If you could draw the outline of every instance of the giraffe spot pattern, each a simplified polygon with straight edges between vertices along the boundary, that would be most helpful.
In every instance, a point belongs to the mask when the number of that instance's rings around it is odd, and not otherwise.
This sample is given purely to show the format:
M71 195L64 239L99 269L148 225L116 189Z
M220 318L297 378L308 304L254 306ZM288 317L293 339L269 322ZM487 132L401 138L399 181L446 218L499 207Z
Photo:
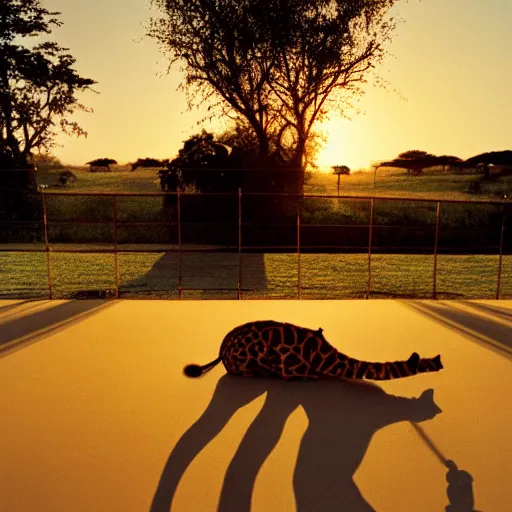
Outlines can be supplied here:
M436 372L443 368L440 357L410 361L378 362L374 363L351 358L340 352L325 339L322 329L313 330L286 323L271 321L256 321L241 325L226 335L221 345L220 358L228 372L244 376L259 376L283 378L331 377L384 380L406 377L426 372Z

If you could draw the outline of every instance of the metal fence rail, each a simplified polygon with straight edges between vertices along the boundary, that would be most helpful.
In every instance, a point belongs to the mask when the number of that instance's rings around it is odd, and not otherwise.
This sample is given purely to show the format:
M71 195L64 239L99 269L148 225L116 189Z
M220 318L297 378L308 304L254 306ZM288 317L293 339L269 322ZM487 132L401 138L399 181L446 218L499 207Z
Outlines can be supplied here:
M200 194L200 196L229 196L237 199L238 203L237 210L238 218L236 222L216 222L211 224L237 226L238 236L237 244L221 246L224 251L238 252L238 271L237 288L199 288L204 291L237 291L237 299L243 299L242 273L243 252L251 250L278 249L297 252L297 299L301 299L302 284L301 275L301 255L305 249L326 249L367 250L367 280L366 299L370 299L372 288L372 256L378 248L381 251L387 248L382 246L374 247L374 229L434 230L434 240L430 249L433 256L432 281L432 298L437 299L437 284L440 220L442 211L441 204L487 205L502 206L503 210L499 238L499 246L492 246L500 256L497 270L496 299L500 298L505 237L507 226L507 213L511 203L504 201L445 199L440 200L414 197L378 196L331 196L315 194L259 193L247 193L238 188L238 193L216 193ZM44 247L17 250L0 246L0 251L33 252L46 252L48 296L53 299L52 272L52 252L67 253L105 253L114 255L114 266L115 298L120 297L119 253L152 252L177 252L179 256L179 267L177 293L180 300L183 296L183 292L199 290L183 287L183 253L200 252L209 252L202 249L183 248L182 231L184 226L203 224L182 221L182 196L198 196L198 194L177 192L144 192L140 193L126 192L58 192L45 190L37 193L41 198L43 213L41 220L0 221L0 227L6 225L15 226L43 224L44 234ZM362 201L368 202L369 224L301 224L301 204L304 199L322 199ZM105 197L111 200L112 220L49 220L47 198L52 196L68 197L81 196ZM242 216L242 198L252 196L283 197L300 199L297 206L296 225L286 224L244 223ZM163 197L165 196L177 196L176 208L177 214L177 221L118 221L118 197ZM92 244L85 248L62 248L52 247L49 238L49 224L61 225L72 224L112 225L113 243L108 246ZM435 208L435 224L422 226L392 225L380 225L375 223L375 204L380 201L432 204ZM177 226L178 249L163 248L133 249L119 246L118 228L130 226ZM360 228L368 230L368 242L367 247L340 244L318 245L304 245L300 237L303 229L316 227ZM296 229L296 245L244 245L242 237L244 226L277 226ZM393 246L388 248L397 249L426 250L430 247L415 247Z

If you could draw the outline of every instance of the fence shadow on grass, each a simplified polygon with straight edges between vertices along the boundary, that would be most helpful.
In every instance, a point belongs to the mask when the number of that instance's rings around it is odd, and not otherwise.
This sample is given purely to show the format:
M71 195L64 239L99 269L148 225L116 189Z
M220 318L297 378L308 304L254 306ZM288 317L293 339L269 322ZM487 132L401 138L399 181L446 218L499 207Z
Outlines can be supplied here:
M512 325L508 325L504 322L499 322L470 311L461 309L449 303L443 302L421 301L403 302L408 306L441 324L465 336L465 337L509 358L512 357ZM467 302L460 302L465 305L472 304Z
M4 321L0 318L0 357L4 357L33 343L84 320L114 303L110 301L94 300L81 300L79 301L68 301L57 304L50 302L49 306L31 313L9 319L12 315Z
M180 258L179 252L165 252L146 273L122 284L119 292L124 296L136 297L146 295L160 296L164 298L178 298L178 289L181 264L181 283L183 288L192 290L192 292L184 291L184 298L188 298L191 293L197 294L194 298L237 298L237 293L239 273L239 257L237 253L202 252L184 252ZM242 290L251 291L264 291L267 287L264 259L264 254L242 254ZM230 290L225 292L219 291L210 292L209 289Z
M245 434L227 470L221 491L218 512L249 512L254 485L259 471L281 437L287 418L301 405L308 418L308 427L301 441L293 479L293 485L298 512L317 512L338 510L342 502L344 510L355 512L368 512L374 510L367 502L354 482L353 475L363 459L372 437L380 429L395 422L406 421L420 422L434 417L441 412L433 399L433 390L426 390L419 399L391 396L375 384L348 381L286 382L270 379L244 379L225 374L219 380L210 403L200 417L182 436L172 450L163 471L149 512L168 512L180 480L193 460L218 434L239 409L266 393L264 405Z

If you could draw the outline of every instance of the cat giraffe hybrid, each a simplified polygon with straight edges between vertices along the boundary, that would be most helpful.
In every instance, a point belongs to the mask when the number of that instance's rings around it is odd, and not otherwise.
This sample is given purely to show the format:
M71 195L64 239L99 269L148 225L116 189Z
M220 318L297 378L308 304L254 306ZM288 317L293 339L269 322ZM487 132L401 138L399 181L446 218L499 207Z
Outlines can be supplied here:
M320 378L335 378L385 380L408 377L427 372L436 372L443 369L440 356L422 359L415 351L407 360L381 363L357 360L341 353L324 338L322 328L314 330L287 323L269 321L248 322L235 328L226 335L221 345L218 358L205 365L190 364L184 367L184 374L189 377L200 377L222 361L228 373L239 376L279 378L286 380L316 380Z

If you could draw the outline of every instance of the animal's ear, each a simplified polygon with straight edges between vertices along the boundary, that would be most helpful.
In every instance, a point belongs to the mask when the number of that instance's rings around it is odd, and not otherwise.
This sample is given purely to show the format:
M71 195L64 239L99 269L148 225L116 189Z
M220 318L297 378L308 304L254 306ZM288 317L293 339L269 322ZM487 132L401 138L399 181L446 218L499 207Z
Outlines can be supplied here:
M434 397L434 389L428 389L424 391L419 398L419 400L429 401L433 401Z
M442 413L442 409L434 402L434 389L426 389L421 395L418 399L414 400L416 406L415 408L417 417L411 421L423 421L432 419L438 414Z
M436 368L442 369L444 368L442 363L441 361L441 357L439 353L438 355L433 358L433 361Z
M434 390L432 389L426 389L419 398L419 400L421 400L424 405L428 405L432 406L432 411L436 414L442 413L442 409L435 403L434 398Z

